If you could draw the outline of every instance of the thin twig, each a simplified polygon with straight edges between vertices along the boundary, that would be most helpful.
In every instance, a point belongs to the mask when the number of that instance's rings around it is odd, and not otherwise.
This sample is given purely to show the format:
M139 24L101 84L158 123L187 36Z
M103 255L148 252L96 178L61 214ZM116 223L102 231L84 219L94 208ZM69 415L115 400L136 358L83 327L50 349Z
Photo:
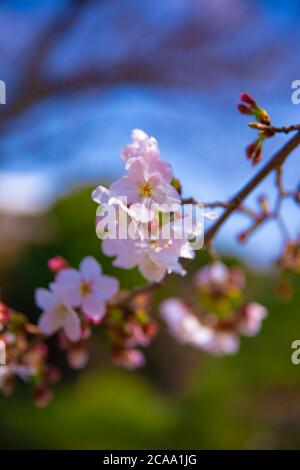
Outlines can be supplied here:
M205 236L205 243L210 242L215 236L218 231L229 217L241 204L256 187L273 171L281 166L287 158L300 143L300 132L296 132L298 133L292 137L270 160L237 194L232 198L228 205L228 207L220 217L207 232Z

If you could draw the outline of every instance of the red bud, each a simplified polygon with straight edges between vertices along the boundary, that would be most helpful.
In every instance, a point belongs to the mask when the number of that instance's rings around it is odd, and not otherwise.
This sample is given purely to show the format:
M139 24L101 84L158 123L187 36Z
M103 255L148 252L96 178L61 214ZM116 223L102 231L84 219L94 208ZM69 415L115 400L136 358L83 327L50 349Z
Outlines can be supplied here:
M48 266L49 270L53 272L53 273L57 273L63 269L68 268L69 266L69 264L63 257L57 256L54 257L48 260Z

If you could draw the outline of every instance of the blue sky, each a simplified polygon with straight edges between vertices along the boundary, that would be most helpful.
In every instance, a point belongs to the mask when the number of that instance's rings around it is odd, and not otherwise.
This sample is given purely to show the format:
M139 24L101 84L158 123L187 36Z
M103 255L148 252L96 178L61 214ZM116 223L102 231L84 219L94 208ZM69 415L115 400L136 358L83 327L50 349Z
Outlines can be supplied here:
M88 3L71 28L56 38L40 65L41 78L58 82L80 71L91 68L103 74L103 82L93 88L80 88L75 92L64 91L53 96L43 98L10 121L1 136L0 183L0 207L17 212L41 210L61 194L68 192L74 185L99 182L121 175L122 165L119 156L121 147L129 141L131 128L140 127L159 140L163 158L170 161L183 183L186 195L193 195L203 200L226 199L254 173L244 156L244 147L254 136L243 117L236 112L235 106L240 91L250 91L269 111L277 124L299 122L300 107L291 103L291 82L299 78L299 55L295 46L300 40L299 23L300 6L298 1L214 0L210 2L200 0L126 1L126 11L121 0ZM57 15L63 15L68 2L6 1L0 5L0 78L7 81L8 101L13 101L20 91L23 74L41 35ZM275 242L265 248L264 258L273 257L280 242L272 227L267 228L242 251L252 257L256 246L271 236ZM233 240L233 234L247 222L237 219L224 229L224 239L229 250L240 250ZM287 166L286 182L295 185L299 180L299 164L300 156L298 151ZM293 232L299 230L299 214L291 207L286 207L286 216ZM284 140L284 136L266 144L266 159ZM263 188L272 194L273 183L270 179Z

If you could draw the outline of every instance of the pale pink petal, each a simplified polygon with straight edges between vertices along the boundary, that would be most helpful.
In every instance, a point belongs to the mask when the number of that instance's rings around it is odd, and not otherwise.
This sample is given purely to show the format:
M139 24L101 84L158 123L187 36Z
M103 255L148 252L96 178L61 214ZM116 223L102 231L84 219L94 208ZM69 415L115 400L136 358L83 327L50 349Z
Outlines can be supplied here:
M139 264L139 269L144 278L151 282L160 282L165 277L166 273L166 268L153 262L149 257L150 256L144 256L140 263Z
M143 157L139 157L134 159L130 162L130 166L128 165L127 164L128 170L128 178L131 182L133 184L137 186L138 185L148 180L149 176L149 166L147 160L146 161Z
M153 172L157 171L160 175L164 181L169 183L172 180L173 176L173 170L171 165L161 160L155 160L150 162L149 172Z
M102 267L101 267L100 263L98 263L96 259L91 256L85 256L80 263L79 269L85 281L89 282L93 280L94 279L99 277L102 271Z
M142 129L136 128L134 129L133 129L131 134L132 138L133 141L138 142L146 140L144 139L149 139L149 135L144 131Z
M92 199L96 202L100 204L107 204L109 200L110 194L109 190L103 186L99 185L92 193Z
M78 271L74 269L70 268L71 269L65 269L61 271L57 274L55 279L56 281L53 287L54 292L55 292L62 298L64 303L71 307L79 306L81 301L81 277Z
M149 204L141 203L135 203L130 206L129 213L132 218L142 223L146 223L152 220L154 217L155 212L154 211Z
M63 321L63 317L58 313L54 310L50 311L43 312L39 318L38 322L38 326L42 333L46 335L51 335L57 331L62 327Z
M118 254L119 250L119 245L123 242L120 240L118 240L107 238L106 239L102 241L102 246L101 244L102 251L105 255L111 257L111 256L115 256Z
M138 192L138 186L132 182L127 176L124 177L111 184L110 188L111 194L117 197L127 198L127 204L130 204L138 200L139 193Z
M52 309L55 304L55 298L52 292L44 288L37 288L35 291L35 304L43 310L47 310Z
M169 184L159 184L161 185L154 186L154 188L152 196L153 201L158 204L165 205L166 205L164 212L174 209L170 206L172 206L180 203L180 197L178 193L175 188L174 188Z
M104 302L103 299L96 295L88 295L84 300L82 308L85 315L94 321L98 322L101 321L104 316L106 312L106 307Z
M81 333L80 320L77 314L73 310L69 309L68 313L64 315L64 325L63 327L66 335L69 340L75 342L79 340Z
M118 291L119 287L119 283L117 279L111 276L103 275L93 283L93 291L96 292L100 299L107 300L113 297Z

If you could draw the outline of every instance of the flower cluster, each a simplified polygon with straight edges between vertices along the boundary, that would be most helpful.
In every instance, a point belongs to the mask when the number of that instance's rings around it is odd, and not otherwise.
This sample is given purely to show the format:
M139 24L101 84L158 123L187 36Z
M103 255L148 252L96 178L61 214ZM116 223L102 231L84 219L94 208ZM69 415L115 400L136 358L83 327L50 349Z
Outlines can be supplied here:
M98 236L103 239L102 250L106 256L115 256L114 265L122 268L129 269L137 266L144 278L152 282L159 282L165 277L167 273L176 272L182 275L186 273L179 262L179 258L194 258L194 252L189 242L190 238L203 234L203 224L201 220L193 226L186 221L187 217L182 214L180 195L172 184L173 174L171 166L160 159L159 147L156 140L140 130L135 129L132 134L133 142L124 148L121 156L124 161L126 174L122 178L111 184L108 190L100 185L93 193L93 199L100 205L97 212L96 229ZM108 229L107 215L112 205L115 209L113 222ZM180 233L179 227L185 227Z
M4 364L0 366L0 389L3 394L7 396L11 395L15 387L16 379L19 378L28 383L30 387L33 400L36 406L40 408L44 407L52 400L53 396L52 385L56 383L60 377L59 371L55 366L48 364L48 348L46 344L36 336L33 342L31 337L36 333L35 328L30 324L25 316L11 309L2 303L0 305L1 318L0 323L1 328L0 337L1 344L4 345Z
M196 295L199 295L199 301L196 306L190 307L178 298L169 298L162 303L160 308L161 316L167 324L171 334L180 342L192 345L214 355L233 354L239 350L239 335L254 336L260 331L262 321L268 313L263 306L257 303L238 303L241 299L241 292L245 283L245 279L241 270L235 267L229 268L219 262L203 267L195 276ZM212 313L208 308L215 308Z
M147 293L135 295L133 300L126 305L124 305L122 310L117 308L112 309L111 313L107 320L106 326L108 335L112 346L111 354L112 360L115 365L129 369L135 369L141 367L145 364L145 358L142 352L139 348L147 347L155 336L157 332L157 323L150 318L148 311L151 300L151 296Z

